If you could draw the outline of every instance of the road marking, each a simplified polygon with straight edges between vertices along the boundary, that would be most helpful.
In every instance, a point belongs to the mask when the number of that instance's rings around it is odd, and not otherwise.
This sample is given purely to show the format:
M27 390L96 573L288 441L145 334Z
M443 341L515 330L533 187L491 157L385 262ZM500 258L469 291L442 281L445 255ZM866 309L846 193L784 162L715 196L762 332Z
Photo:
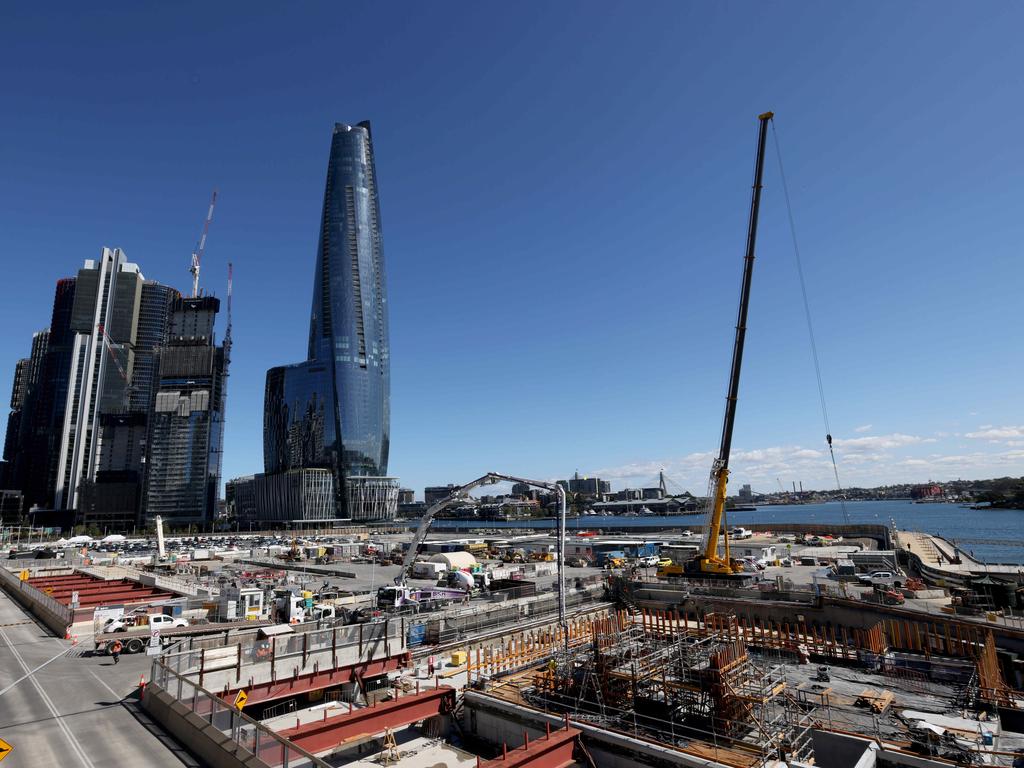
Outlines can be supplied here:
M68 739L72 747L86 768L95 768L77 738L63 720L63 716L57 710L52 701L39 682L35 677L30 677L29 680L35 688L43 701L53 716L56 723ZM0 628L0 635L10 648L17 661L26 673L31 671L24 659L9 638L4 630Z
M114 696L119 700L124 697L115 692L106 682L93 672L93 670L89 669L88 672L105 688Z

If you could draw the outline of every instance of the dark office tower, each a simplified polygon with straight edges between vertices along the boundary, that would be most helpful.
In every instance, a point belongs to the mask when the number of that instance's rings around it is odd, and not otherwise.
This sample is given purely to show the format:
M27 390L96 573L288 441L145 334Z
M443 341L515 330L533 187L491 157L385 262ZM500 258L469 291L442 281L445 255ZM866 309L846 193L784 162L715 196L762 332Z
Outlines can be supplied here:
M76 290L76 278L67 278L57 281L48 334L36 334L33 340L33 358L38 358L40 364L37 386L27 393L20 433L20 446L14 461L14 484L23 492L26 508L36 505L49 509L53 504L57 479L59 451L65 418L66 401L70 376L74 334L71 330L71 318Z
M27 383L27 373L30 362L30 358L24 358L17 361L12 386L12 391L4 444L3 457L4 461L12 461L17 451L17 447L23 407L26 395Z
M369 520L393 517L397 504L398 482L388 477L390 372L387 306L379 204L371 133L368 121L354 126L335 124L328 166L315 271L307 362L268 370L265 398L265 471L270 474L301 468L332 469L338 517Z
M18 361L15 372L3 456L7 473L1 487L21 489L25 486L25 478L18 472L19 464L23 469L27 465L22 459L28 447L33 415L39 397L48 346L49 331L34 332L30 357Z
M147 413L151 404L156 350L167 341L169 313L172 301L180 296L177 290L153 281L146 281L142 287L135 346L134 368L132 372L129 411L137 413Z
M214 297L185 298L174 297L171 305L167 343L156 350L156 368L147 444L146 478L143 505L144 514L148 519L160 515L169 523L203 523L213 519L218 495L223 438L226 373L224 347L215 345L214 324L221 303Z

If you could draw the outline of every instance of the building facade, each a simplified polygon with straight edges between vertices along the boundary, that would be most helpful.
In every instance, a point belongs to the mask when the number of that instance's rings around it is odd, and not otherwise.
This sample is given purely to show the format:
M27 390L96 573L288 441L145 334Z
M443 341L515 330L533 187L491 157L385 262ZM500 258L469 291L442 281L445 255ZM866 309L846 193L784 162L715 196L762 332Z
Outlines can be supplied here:
M445 499L457 490L458 486L451 484L443 486L433 486L425 487L424 492L424 502L428 507L436 503Z
M168 524L204 523L214 519L219 488L226 393L226 359L224 347L215 345L214 326L220 303L217 298L206 296L183 298L179 296L171 300L167 341L154 352L153 404L148 423L146 469L143 508L147 520L160 515Z
M88 260L78 274L70 324L71 346L69 385L66 392L53 506L59 509L76 509L81 481L94 479L101 414L127 411L137 321L143 278L137 265L130 263L121 249L103 248L99 260Z
M26 506L61 512L52 518L55 524L83 524L113 530L129 529L136 524L141 501L146 457L148 416L153 400L156 351L166 341L170 303L178 291L145 278L120 249L103 248L98 259L87 260L76 276L57 282L49 330L34 334L31 357L19 362L5 446L10 486L23 491Z
M248 475L227 480L225 484L225 505L227 517L235 520L239 525L257 522L255 498L254 475Z
M299 527L311 523L329 523L336 520L334 477L329 469L299 468L277 473L238 477L227 482L226 499L232 506L239 527L252 523L288 528Z
M389 519L396 513L398 487L393 478L387 478L390 419L390 356L384 262L377 183L370 125L366 121L355 126L336 124L332 136L313 285L307 361L270 369L266 379L264 415L264 466L267 476L299 469L323 469L332 473L335 518L360 520Z
M76 278L66 278L58 281L56 285L49 329L42 334L34 334L32 355L36 358L38 342L40 367L37 386L27 391L22 413L17 450L13 460L12 485L22 491L26 508L36 506L49 509L53 506L57 482L59 449L62 440L67 394L72 371L72 354L74 334L71 329L71 317L76 291Z

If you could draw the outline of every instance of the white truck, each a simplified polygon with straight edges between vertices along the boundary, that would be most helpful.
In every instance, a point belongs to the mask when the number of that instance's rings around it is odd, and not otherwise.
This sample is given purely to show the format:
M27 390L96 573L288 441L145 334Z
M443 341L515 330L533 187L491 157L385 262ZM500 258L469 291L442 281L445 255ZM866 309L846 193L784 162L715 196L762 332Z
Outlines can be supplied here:
M139 629L147 627L151 629L168 629L189 626L189 622L185 619L162 614L151 614L149 615L135 616L127 615L117 619L112 619L103 627L103 633L127 632L131 629Z

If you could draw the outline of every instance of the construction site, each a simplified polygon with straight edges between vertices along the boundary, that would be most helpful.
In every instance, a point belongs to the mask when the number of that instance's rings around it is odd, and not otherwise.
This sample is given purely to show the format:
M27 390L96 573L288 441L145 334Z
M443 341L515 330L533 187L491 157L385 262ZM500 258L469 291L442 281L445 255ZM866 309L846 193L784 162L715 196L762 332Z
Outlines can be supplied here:
M630 765L753 768L764 766L1019 765L1024 748L1022 697L1003 681L992 633L979 633L953 650L933 636L925 652L903 651L892 626L879 625L837 636L798 624L752 626L729 614L658 611L608 603L577 610L561 621L522 622L460 644L459 650L408 646L406 619L326 629L276 625L238 635L229 644L219 637L185 639L153 660L141 707L208 764L238 766L401 764L405 765L582 766L605 768Z

